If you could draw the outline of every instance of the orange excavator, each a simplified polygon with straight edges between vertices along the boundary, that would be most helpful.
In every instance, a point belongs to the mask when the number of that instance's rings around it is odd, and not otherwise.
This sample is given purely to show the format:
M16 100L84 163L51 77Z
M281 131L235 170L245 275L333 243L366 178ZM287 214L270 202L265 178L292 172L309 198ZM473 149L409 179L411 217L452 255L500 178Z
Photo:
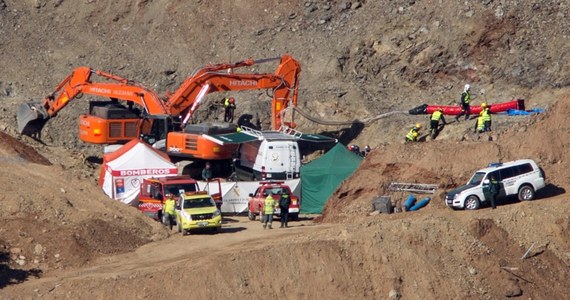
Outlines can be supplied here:
M207 94L217 92L265 89L272 92L271 119L271 128L277 131L283 124L293 128L295 123L282 121L282 111L291 105L296 106L298 93L298 77L301 69L299 63L288 54L280 57L258 60L249 59L231 64L216 64L203 67L187 78L179 88L165 100L152 91L137 83L118 76L84 67L77 68L56 87L55 91L46 97L40 105L28 103L20 105L17 118L20 133L32 136L38 136L47 121L55 116L72 100L81 98L84 94L108 97L110 101L90 101L89 113L79 116L79 138L85 142L99 144L120 144L135 138L139 138L166 152L177 160L186 158L204 160L230 160L237 146L233 145L220 146L201 135L235 132L237 128L232 124L191 124L192 116ZM275 73L261 74L234 73L234 69L277 60L281 60ZM90 79L93 74L101 76L111 82L94 82ZM120 101L126 101L126 106Z

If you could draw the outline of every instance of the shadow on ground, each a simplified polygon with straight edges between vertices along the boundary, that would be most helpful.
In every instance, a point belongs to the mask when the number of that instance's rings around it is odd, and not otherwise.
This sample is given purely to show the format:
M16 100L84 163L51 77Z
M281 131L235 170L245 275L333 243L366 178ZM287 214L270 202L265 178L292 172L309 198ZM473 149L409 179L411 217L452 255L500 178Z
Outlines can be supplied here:
M0 289L12 284L16 284L20 283L24 281L31 276L38 278L42 275L42 271L38 269L23 270L17 269L13 269L8 265L9 259L9 253L4 251L0 252Z

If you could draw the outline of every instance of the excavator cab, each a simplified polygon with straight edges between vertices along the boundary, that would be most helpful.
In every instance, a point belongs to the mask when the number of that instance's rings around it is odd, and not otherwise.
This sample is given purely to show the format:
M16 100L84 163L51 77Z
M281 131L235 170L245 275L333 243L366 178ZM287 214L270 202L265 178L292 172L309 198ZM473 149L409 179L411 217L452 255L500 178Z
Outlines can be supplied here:
M149 144L160 150L165 150L166 146L166 139L169 132L176 131L180 131L180 123L173 120L173 118L168 115L147 115L141 119L138 127L140 131L139 134L140 139Z

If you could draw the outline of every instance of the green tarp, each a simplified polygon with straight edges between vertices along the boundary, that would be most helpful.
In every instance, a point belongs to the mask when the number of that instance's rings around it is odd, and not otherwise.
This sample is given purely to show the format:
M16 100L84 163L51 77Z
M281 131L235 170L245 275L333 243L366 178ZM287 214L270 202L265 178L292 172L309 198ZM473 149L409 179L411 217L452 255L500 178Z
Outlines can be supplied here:
M340 184L358 168L363 158L351 152L343 145L339 143L329 150L325 155L301 167L301 213L315 213L320 214L326 202L336 190Z
M237 144L258 140L258 137L250 135L243 133L231 133L231 134L209 135L203 135L203 137L221 145L233 144Z

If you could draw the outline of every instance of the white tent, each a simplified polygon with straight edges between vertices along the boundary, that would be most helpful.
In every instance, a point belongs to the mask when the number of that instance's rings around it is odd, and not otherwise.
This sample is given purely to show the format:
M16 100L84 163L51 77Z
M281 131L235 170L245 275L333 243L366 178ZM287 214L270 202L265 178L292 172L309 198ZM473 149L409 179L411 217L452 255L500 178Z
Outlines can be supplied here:
M231 213L236 214L248 212L248 202L250 193L255 193L260 184L260 181L241 181L237 182L221 182L222 204L221 209L222 213ZM284 180L284 183L289 186L293 194L300 198L301 194L301 188L300 179L293 179L291 180ZM206 182L202 181L198 181L200 187L203 188L207 186ZM218 189L214 189L213 192L217 193Z
M99 178L99 185L110 198L132 205L137 205L137 200L141 182L145 178L171 176L177 175L177 167L171 163L167 155L138 140L133 140L113 152L103 156L103 162Z

